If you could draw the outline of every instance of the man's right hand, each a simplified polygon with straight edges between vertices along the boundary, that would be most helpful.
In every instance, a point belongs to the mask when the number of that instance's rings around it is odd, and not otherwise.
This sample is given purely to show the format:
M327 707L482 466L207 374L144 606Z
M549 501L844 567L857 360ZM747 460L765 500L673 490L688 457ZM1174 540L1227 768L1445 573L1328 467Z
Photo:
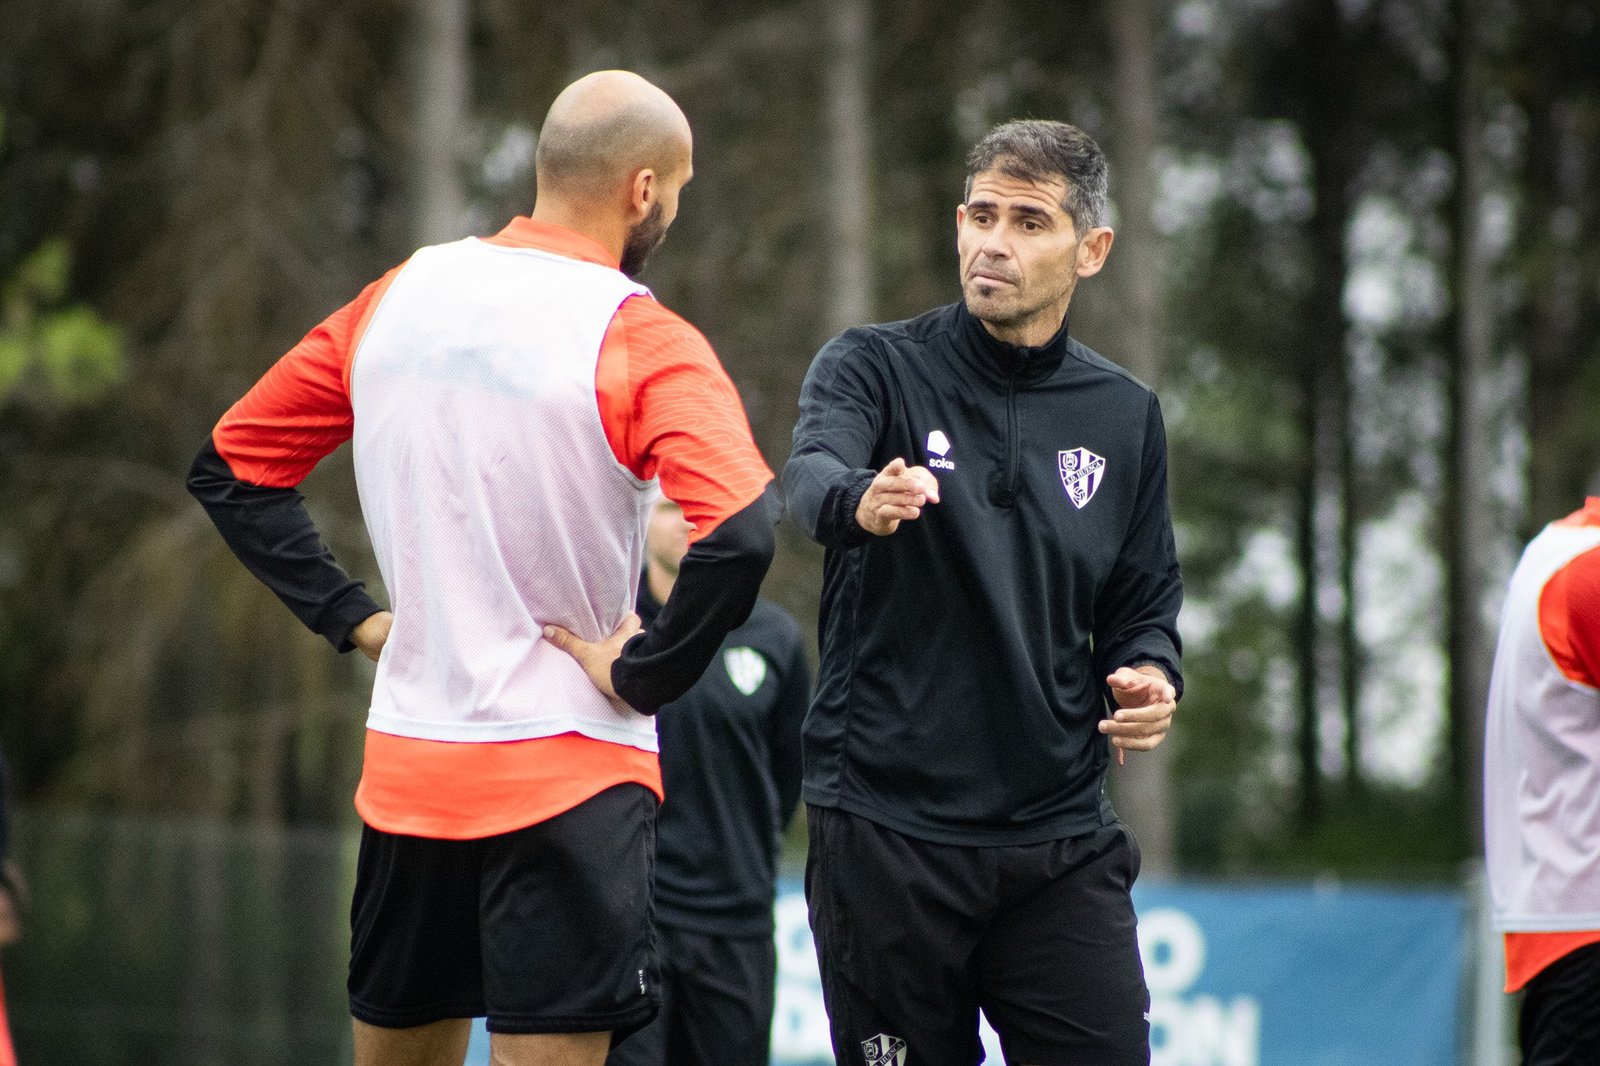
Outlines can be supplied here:
M856 519L862 528L877 536L886 536L895 532L901 521L916 520L925 504L939 502L938 480L924 466L908 467L903 458L896 457L873 480L859 502L856 512Z
M374 662L378 662L392 628L393 616L391 612L380 610L362 621L352 630L350 638L355 647Z

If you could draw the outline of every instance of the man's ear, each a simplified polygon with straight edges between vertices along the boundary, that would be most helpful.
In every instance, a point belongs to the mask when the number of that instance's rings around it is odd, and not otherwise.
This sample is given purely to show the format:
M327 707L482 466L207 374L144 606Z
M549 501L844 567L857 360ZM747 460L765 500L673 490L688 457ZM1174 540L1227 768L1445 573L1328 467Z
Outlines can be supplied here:
M1079 278L1087 278L1097 273L1103 268L1114 240L1114 231L1108 227L1094 227L1085 236L1079 245L1075 270Z
M647 217L659 194L659 187L655 170L645 166L634 172L628 187L628 212L630 221L638 222Z

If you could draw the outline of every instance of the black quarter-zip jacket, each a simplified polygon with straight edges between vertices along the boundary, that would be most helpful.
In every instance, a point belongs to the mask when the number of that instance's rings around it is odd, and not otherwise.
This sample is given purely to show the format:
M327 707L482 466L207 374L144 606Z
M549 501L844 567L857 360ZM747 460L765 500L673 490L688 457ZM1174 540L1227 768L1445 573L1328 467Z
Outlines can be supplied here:
M1110 746L1095 724L1108 712L1106 676L1120 666L1156 663L1182 692L1176 619L1183 595L1167 498L1165 433L1154 392L1062 331L1044 346L1024 349L995 340L959 302L904 322L851 329L829 342L816 356L803 385L792 454L782 475L790 515L826 548L820 622L821 674L804 730L806 802L841 808L903 833L936 842L988 845L1034 843L1088 832L1114 818L1102 792ZM941 500L885 538L860 528L854 511L876 472L897 457L928 468L939 480Z

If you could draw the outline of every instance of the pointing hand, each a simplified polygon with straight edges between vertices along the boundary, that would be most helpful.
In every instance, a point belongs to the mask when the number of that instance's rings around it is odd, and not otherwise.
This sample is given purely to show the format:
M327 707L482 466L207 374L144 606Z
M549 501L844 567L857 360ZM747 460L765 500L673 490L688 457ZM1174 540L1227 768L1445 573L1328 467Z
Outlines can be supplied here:
M857 507L856 518L862 528L877 536L886 536L895 532L901 521L917 520L925 503L939 503L938 481L924 466L907 467L904 459L897 456L872 481Z

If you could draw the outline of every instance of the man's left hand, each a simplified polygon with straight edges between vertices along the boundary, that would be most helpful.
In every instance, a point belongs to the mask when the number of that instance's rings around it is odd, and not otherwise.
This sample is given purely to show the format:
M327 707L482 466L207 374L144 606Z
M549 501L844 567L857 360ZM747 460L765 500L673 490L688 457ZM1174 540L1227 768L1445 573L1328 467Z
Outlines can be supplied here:
M1117 750L1118 764L1123 764L1126 750L1147 751L1156 747L1169 730L1176 705L1176 690L1161 669L1151 663L1137 667L1122 667L1106 678L1118 708L1111 717L1099 722L1099 731L1108 736Z
M641 618L630 611L611 635L596 642L585 641L560 626L545 625L542 632L545 639L556 647L570 655L578 662L598 690L620 707L626 706L615 691L611 678L611 667L620 656L623 645L642 630Z

